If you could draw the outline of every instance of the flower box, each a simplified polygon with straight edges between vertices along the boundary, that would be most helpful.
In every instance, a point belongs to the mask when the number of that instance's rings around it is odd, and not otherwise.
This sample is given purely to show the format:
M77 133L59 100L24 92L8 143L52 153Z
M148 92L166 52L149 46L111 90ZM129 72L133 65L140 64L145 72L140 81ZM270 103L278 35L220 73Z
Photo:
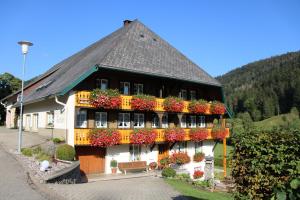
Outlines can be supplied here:
M207 138L209 134L207 129L203 128L193 128L195 129L191 129L190 132L190 138L192 141L199 142L204 140L207 139Z
M212 114L216 114L223 115L225 112L226 111L225 106L223 103L216 101L214 101L211 105L210 109Z
M206 100L197 100L199 101L194 100L190 102L188 108L191 113L198 114L203 114L207 112L209 108L208 104Z
M111 109L116 109L120 108L122 100L118 90L113 90L111 89L105 90L96 89L92 91L90 97L90 103L94 106L98 108Z
M218 125L219 126L214 126L211 132L211 135L213 139L222 140L226 137L227 133L226 128L222 127Z
M184 129L180 128L170 128L165 130L165 139L167 142L171 142L184 141L185 136L185 132Z
M190 158L187 154L187 153L180 152L177 152L173 153L170 157L170 162L173 164L182 165L190 162L191 159Z
M174 112L182 112L184 107L184 103L182 99L175 97L168 97L164 100L163 104L163 108L164 106L165 111Z
M196 162L202 162L200 161L204 160L205 156L205 154L201 152L197 152L199 153L195 153L193 157L193 160Z
M154 96L144 95L136 95L135 97L134 95L131 101L131 105L132 109L142 111L153 111L155 107L156 103L155 97Z
M94 129L90 134L90 138L91 146L103 147L107 147L116 145L120 144L121 139L121 135L120 132L114 129Z
M199 170L195 170L193 176L194 179L198 179L202 177L203 177L204 173L204 172Z
M157 134L156 130L152 129L135 129L133 133L130 136L130 142L133 144L139 144L139 145L143 144L147 145L152 144L154 143L157 136Z

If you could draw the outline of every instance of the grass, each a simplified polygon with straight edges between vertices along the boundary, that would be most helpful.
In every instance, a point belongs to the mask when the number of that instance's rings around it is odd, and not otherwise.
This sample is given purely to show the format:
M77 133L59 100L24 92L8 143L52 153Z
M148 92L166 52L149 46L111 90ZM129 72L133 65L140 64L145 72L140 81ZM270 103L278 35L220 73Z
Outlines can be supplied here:
M188 198L186 199L194 200L198 199L199 200L229 200L233 199L232 195L228 193L220 192L211 192L198 189L194 187L188 183L175 179L165 179L165 183L166 182L170 185L176 190L186 197Z

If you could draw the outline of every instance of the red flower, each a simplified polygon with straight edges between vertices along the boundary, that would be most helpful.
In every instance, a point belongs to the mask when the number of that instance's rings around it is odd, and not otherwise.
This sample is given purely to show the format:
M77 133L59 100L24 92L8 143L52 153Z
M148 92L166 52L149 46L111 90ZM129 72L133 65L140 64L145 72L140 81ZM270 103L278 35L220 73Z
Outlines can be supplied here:
M204 159L205 155L205 154L201 152L197 152L199 153L194 154L193 160L196 162L200 162Z
M144 144L149 145L147 144L152 144L154 143L157 136L157 132L153 129L136 129L130 136L130 142L133 144Z
M165 111L174 112L182 112L182 111L184 107L184 103L182 99L175 97L168 97L164 100L163 104L163 108L164 106Z
M214 127L213 128L211 133L212 137L213 138L218 140L222 140L226 137L227 133L226 128L220 126L216 126Z
M191 113L199 114L203 114L207 112L208 108L208 106L207 101L203 100L199 100L199 101L194 100L192 101L191 101L188 108Z
M165 140L169 142L185 141L184 140L185 136L185 132L184 129L178 128L170 128L165 130Z
M120 144L121 139L121 135L119 131L112 129L96 129L92 131L90 135L90 141L92 146L105 147L112 146Z
M110 90L104 90L96 89L91 92L90 101L93 106L98 108L111 109L118 109L121 105L121 101L122 103L121 97L118 91L109 89Z
M136 95L135 97L134 95L131 101L131 105L132 109L136 110L145 111L153 111L155 107L156 104L155 97L146 95Z
M224 114L226 110L224 104L220 102L216 101L214 101L211 105L211 113L214 114L218 114L222 115Z
M170 162L174 164L179 164L177 165L185 164L190 162L190 157L186 154L188 153L179 152L175 152L177 153L173 153L170 158Z
M195 129L191 129L190 132L190 137L192 141L199 142L204 140L207 139L208 135L208 130L204 128L193 128Z
M195 170L193 175L194 179L197 179L203 177L204 173L204 172L199 170Z

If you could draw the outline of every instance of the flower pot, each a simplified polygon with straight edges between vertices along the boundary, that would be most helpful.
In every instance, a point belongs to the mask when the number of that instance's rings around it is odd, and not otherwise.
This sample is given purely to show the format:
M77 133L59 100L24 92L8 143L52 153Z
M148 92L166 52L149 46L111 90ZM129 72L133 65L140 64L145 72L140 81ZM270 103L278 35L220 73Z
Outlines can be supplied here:
M111 168L111 170L112 174L116 174L117 170L117 168Z

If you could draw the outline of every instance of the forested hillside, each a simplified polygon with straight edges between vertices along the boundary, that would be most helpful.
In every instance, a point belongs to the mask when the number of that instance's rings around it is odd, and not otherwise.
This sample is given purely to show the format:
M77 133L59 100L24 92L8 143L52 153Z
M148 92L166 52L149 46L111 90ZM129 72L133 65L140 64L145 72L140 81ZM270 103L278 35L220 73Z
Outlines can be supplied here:
M277 56L251 63L229 72L222 76L216 77L223 85L227 103L230 109L236 114L245 112L249 112L253 120L257 121L268 118L281 113L288 113L293 106L297 107L300 111L300 51Z

